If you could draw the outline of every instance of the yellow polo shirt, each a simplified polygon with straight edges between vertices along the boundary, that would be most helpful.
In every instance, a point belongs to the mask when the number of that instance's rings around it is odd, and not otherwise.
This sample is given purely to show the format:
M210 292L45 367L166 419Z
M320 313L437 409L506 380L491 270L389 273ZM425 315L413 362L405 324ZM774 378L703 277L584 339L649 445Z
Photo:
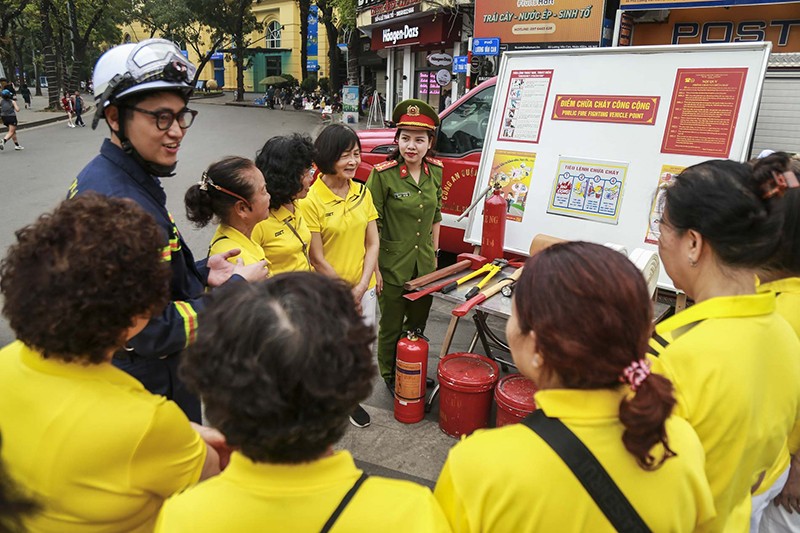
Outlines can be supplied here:
M762 284L757 287L757 292L766 292L771 291L776 294L776 311L780 315L788 322L800 339L800 278L796 277L791 277ZM800 421L795 427L789 437L788 448L790 453L794 455L800 450Z
M161 396L152 395L134 378L109 364L85 365L44 358L17 340L0 351L0 431L2 435L2 457L12 476L43 505L43 510L26 521L26 530L33 532L152 532L158 511L167 497L188 487L199 479L206 456L206 446L177 405Z
M240 257L246 265L252 264L265 259L264 251L259 244L244 235L236 229L225 224L220 224L217 228L209 246L208 256L226 252L232 249L239 248L241 251L239 255L227 260L235 264Z
M373 202L371 193L365 185L352 181L345 200L334 194L320 177L313 183L306 198L299 202L310 232L320 234L322 240L324 257L341 278L352 285L358 284L363 272L366 249L365 244L367 226L370 221L377 220L378 214ZM373 273L368 289L375 286L375 277Z
M258 223L252 232L251 239L262 247L264 254L270 261L271 265L270 270L273 275L284 272L305 271L312 270L308 256L310 248L311 234L301 211L295 203L295 213L290 212L285 206L281 206L277 209L271 209L269 218Z
M786 321L775 312L775 296L771 293L712 298L697 304L657 325L651 344L653 370L667 376L674 384L677 401L676 414L688 420L699 436L706 453L706 473L714 495L717 517L705 531L747 531L751 509L750 489L767 470L780 472L788 466L787 437L795 424L800 406L800 341ZM775 480L765 478L761 484L768 486Z
M500 428L478 431L455 445L451 450L438 480L434 493L455 532L611 532L613 528L598 506L556 452L534 432L521 423ZM589 448L653 532L690 532L714 515L711 492L704 474L704 454L698 437L686 421L675 417L667 419L666 428L670 446L677 454L654 471L641 469L622 443L623 427L619 420L619 406L626 392L620 390L593 390L553 389L536 392L535 402L549 417L557 417ZM654 453L659 457L660 446Z
M338 451L332 455L316 461L294 465L256 463L235 451L225 472L167 501L159 515L156 532L171 533L187 532L196 533L306 532L319 531L361 474L348 451ZM410 482L371 476L361 486L332 527L332 532L367 533L412 532L450 532L447 522L429 489Z

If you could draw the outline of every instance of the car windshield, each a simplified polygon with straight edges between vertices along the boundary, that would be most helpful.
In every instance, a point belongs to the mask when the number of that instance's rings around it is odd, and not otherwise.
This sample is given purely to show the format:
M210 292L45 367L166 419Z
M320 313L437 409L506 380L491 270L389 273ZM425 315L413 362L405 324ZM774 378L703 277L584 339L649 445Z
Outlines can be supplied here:
M496 86L492 85L475 94L442 119L436 146L437 154L464 154L471 151L482 149L489 120L489 115Z

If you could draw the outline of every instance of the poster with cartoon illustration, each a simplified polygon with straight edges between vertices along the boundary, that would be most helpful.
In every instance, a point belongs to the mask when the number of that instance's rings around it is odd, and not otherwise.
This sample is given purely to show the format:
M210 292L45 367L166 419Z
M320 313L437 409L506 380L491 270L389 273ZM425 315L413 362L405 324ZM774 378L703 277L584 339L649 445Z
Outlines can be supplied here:
M627 162L599 160L561 156L559 160L558 171L554 182L547 213L563 215L617 225L619 217L622 197L628 166Z
M648 226L645 238L645 243L657 244L660 236L660 232L659 223L664 210L665 194L666 190L672 182L674 177L684 170L685 167L670 165L662 165L657 187L652 202L648 220Z
M536 157L536 153L497 150L494 154L490 176L490 184L497 182L502 186L502 194L507 206L507 220L521 222L524 214L526 201L530 187L530 183Z

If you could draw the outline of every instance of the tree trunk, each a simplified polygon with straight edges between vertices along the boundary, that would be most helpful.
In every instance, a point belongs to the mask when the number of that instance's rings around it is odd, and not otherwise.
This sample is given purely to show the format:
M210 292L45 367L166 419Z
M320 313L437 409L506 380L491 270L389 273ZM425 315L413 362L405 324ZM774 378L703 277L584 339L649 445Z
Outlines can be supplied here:
M348 42L347 70L348 82L349 85L359 85L359 68L358 64L361 46L360 45L360 32L354 28L350 32Z
M338 43L339 31L336 27L333 20L333 6L330 5L327 0L317 0L318 8L322 16L320 18L325 26L328 46L329 72L330 85L332 94L336 94L342 87L340 71L341 63L341 53L338 48Z
M249 1L245 0L240 0L239 7L239 11L236 24L236 31L234 37L236 52L235 56L236 68L237 84L235 102L242 102L244 99L244 46L243 23L244 13L249 5Z
M310 10L311 2L310 0L298 0L298 3L300 15L300 33L301 65L301 81L306 79L308 77L308 73L306 69L308 58L307 40L308 32L308 18Z
M45 76L48 81L48 109L57 110L59 101L59 90L57 76L57 60L54 48L54 38L52 28L50 21L50 14L51 6L49 0L40 0L40 16L42 31L42 51L44 59Z

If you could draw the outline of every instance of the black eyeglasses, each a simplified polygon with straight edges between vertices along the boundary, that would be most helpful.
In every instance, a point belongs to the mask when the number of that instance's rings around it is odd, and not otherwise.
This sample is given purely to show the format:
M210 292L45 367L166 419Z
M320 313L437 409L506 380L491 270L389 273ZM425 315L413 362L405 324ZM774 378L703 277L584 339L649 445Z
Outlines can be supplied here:
M169 130L177 118L180 129L187 129L191 126L198 111L187 108L183 109L177 113L167 110L152 111L132 106L126 106L132 110L155 117L156 121L156 125L159 130L164 131Z

